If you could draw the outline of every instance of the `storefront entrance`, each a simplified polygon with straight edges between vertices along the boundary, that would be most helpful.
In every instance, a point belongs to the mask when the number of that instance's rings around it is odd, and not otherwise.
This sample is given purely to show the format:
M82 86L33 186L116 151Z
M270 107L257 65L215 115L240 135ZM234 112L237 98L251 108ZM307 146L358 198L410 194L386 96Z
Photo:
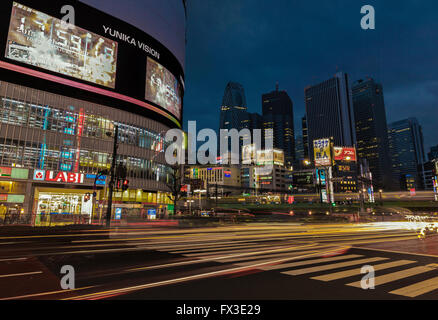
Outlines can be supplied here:
M93 190L65 189L35 188L35 220L34 224L37 226L46 225L54 226L55 225L80 224L86 224L91 223L94 204Z
M0 224L6 225L13 224L19 224L23 223L24 220L23 209L21 204L0 204Z

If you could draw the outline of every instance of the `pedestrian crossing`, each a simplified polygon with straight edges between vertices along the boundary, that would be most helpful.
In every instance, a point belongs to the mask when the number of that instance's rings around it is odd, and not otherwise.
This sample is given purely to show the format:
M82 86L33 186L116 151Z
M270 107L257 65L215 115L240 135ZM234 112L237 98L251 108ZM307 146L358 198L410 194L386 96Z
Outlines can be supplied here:
M328 283L341 283L347 287L358 288L362 290L361 280L365 274L361 273L362 266L369 265L374 268L375 275L373 280L376 290L382 288L385 292L396 296L413 298L420 297L425 294L435 294L438 299L438 267L432 264L425 265L416 260L398 259L381 256L370 256L364 254L346 253L337 255L325 256L320 249L305 246L282 250L277 247L262 246L258 247L253 245L241 244L236 246L224 247L217 246L214 250L196 248L198 249L175 250L175 252L189 257L226 263L230 263L240 266L254 266L258 269L265 271L276 271L288 276L305 276L312 280ZM330 253L326 247L325 251Z
M353 269L352 269L345 271L336 272L319 276L313 277L311 278L313 279L327 282L355 276L359 274L361 274L361 267ZM405 265L415 263L415 261L405 260L398 260L400 261L386 262L388 263L379 264L374 266L374 270L377 271L388 269Z
M362 288L361 283L361 279L365 275L361 273L361 267L365 265L371 265L375 270L374 284L375 288L387 284L397 287L397 281L408 280L415 276L432 276L432 278L403 287L389 290L389 294L413 298L429 293L435 293L438 299L438 269L435 267L422 265L411 267L414 264L418 264L418 261L408 260L400 260L388 261L390 258L380 257L359 258L360 256L348 261L332 263L334 258L312 259L262 268L264 270L281 270L281 274L293 276L311 275L310 279L326 282L347 280L356 277L358 281L352 282L348 281L344 284L349 287ZM341 271L338 270L346 268L354 266L354 268ZM352 255L347 255L343 257L350 259ZM401 270L394 270L394 269L404 268ZM325 273L329 270L334 272ZM311 276L314 274L320 274L316 276ZM380 275L378 273L385 273Z

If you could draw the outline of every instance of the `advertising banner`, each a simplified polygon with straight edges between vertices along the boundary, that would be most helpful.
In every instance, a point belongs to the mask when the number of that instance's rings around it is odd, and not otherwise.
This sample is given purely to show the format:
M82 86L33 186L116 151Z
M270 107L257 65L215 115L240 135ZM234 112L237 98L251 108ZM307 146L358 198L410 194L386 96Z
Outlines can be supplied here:
M5 57L20 62L104 86L114 89L116 80L117 51L118 43L78 27L66 23L58 19L18 3L14 2L11 16Z
M242 164L251 164L255 162L256 160L256 145L254 144L249 144L251 145L246 145L242 146Z
M179 82L167 69L157 62L148 57L147 59L146 84L146 94L145 99L157 104L179 118L181 115L182 102L181 98L182 94L182 88Z
M258 150L257 153L257 164L260 165L273 164L283 166L284 164L284 151L275 149L271 150Z
M356 152L355 148L351 147L334 147L334 160L339 161L357 161Z
M4 38L0 43L0 70L11 72L11 80L28 87L74 98L80 96L90 102L124 110L152 118L170 126L181 126L184 90L184 70L172 51L151 35L126 21L121 20L82 2L74 0L74 14L76 18L73 24L63 21L71 18L61 10L68 4L60 0L42 1L16 0L1 0L0 5L1 18L0 25ZM63 164L62 170L69 170L68 164Z
M330 145L330 141L327 137L327 139L324 139L314 140L313 144L314 150L314 157L315 165L316 167L321 166L329 166L332 164L331 161Z

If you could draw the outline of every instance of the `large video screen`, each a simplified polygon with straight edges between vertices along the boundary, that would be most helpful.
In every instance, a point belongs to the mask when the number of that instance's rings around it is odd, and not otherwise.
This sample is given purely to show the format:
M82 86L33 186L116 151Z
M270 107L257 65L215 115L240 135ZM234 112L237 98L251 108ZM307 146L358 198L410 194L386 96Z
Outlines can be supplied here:
M75 26L66 23L58 19L15 2L14 1L9 29L6 50L6 58L87 81L114 89L116 80L117 57L118 43Z
M146 94L145 99L158 105L170 112L179 119L181 118L181 107L182 109L181 96L182 88L180 82L175 77L175 76L159 63L148 57L147 60L147 65Z

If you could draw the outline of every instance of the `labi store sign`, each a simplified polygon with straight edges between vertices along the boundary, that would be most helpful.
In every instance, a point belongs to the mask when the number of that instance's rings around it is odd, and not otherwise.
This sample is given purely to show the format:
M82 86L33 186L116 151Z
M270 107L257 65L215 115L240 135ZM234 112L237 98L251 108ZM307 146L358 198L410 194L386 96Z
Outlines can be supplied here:
M79 173L61 172L50 171L42 170L35 170L34 173L33 180L38 181L56 182L67 183L78 183L82 184L84 181L84 174Z

